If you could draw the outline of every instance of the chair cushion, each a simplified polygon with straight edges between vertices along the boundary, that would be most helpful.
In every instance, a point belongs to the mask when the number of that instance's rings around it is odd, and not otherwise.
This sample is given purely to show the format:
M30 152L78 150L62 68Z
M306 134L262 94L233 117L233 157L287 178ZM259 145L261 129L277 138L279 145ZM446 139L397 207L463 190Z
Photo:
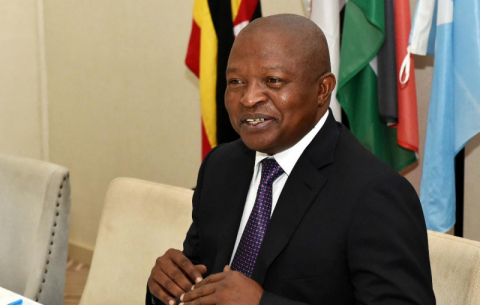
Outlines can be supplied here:
M434 290L438 305L467 304L480 304L480 242L477 242L462 238L455 237L451 235L428 231L430 258L431 262Z
M163 255L167 249L172 248L183 249L182 244L191 221L191 201L193 193L191 190L134 179L126 178L118 178L111 183L108 189L91 267L86 286L81 301L82 305L101 304L143 304L145 300L145 291L148 278L157 257Z

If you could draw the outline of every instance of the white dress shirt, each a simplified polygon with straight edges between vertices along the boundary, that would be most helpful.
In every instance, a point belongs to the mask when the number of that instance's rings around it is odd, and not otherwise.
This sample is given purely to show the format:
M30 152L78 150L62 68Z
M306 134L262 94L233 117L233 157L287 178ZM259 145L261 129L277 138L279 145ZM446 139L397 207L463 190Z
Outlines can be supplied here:
M272 189L272 201L271 216L272 216L279 197L288 178L296 163L305 149L311 142L323 126L328 116L329 110L327 111L311 131L304 136L300 141L290 148L272 156L261 152L256 152L254 171L243 212L243 213L230 263L233 261L234 255L240 242L244 230L254 206L255 201L258 188L260 183L262 167L261 161L266 158L270 157L275 159L280 166L285 171L273 182Z

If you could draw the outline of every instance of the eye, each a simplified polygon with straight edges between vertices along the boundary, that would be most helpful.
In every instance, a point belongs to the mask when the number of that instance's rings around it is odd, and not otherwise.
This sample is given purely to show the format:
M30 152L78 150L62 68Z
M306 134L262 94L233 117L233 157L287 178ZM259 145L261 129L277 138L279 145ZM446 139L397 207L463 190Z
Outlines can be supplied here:
M268 77L267 80L268 83L276 84L281 82L282 81L278 78L274 77Z
M286 81L283 79L276 77L266 77L265 81L266 85L272 89L279 89L283 87L285 85Z
M233 78L234 79L229 79L228 82L229 85L238 85L243 84L243 81L241 79Z

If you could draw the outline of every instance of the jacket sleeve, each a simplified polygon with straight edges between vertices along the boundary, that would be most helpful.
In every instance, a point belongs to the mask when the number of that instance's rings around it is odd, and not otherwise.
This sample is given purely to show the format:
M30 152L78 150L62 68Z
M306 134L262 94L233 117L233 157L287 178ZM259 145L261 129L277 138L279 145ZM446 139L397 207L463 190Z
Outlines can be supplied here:
M347 256L351 277L355 290L356 304L407 304L430 305L435 304L435 297L433 291L428 246L427 232L420 202L414 189L401 175L392 175L388 177L378 177L362 190L357 198L355 208L350 222L347 245Z
M148 305L164 305L164 303L159 300L150 293L148 286L147 285L146 293L146 297L145 304Z
M183 252L186 257L190 259L193 264L199 264L201 263L199 230L198 225L198 206L200 202L201 192L202 192L203 178L206 163L210 154L208 154L201 166L199 172L196 186L194 192L192 202L192 223L188 231L185 239L183 245Z

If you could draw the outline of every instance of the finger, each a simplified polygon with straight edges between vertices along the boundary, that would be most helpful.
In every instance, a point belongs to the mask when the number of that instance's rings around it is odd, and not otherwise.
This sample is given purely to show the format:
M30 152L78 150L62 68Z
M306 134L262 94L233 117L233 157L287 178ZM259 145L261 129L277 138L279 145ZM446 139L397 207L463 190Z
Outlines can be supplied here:
M185 292L190 290L192 286L192 282L175 264L170 261L161 266L161 270L166 274L167 278L163 278L165 283L169 285L175 284L179 288L181 292L178 294L172 291L163 284L164 282L159 282L162 286L168 290L174 295L178 296ZM166 282L168 277L168 279L171 283Z
M206 266L202 264L197 264L199 265L194 265L194 266L197 270L202 276L206 274L207 270L207 267ZM190 278L185 272L184 273L187 278Z
M209 284L211 285L206 285L199 288L186 293L179 298L183 302L189 302L211 294L215 293L215 285Z
M197 270L198 271L199 271L201 275L204 275L207 271L207 267L205 265L201 264L197 265L195 265L195 267Z
M203 286L217 282L225 278L225 273L218 273L209 276L200 282L194 285L192 289L195 290L200 288Z
M216 297L212 294L207 296L206 296L187 302L184 301L179 304L180 305L210 305L217 304Z
M148 288L151 294L161 301L165 304L173 305L175 302L174 298L168 293L156 282L152 279L149 279L148 284Z
M223 272L227 272L231 271L231 269L229 265L226 265L223 270Z
M202 275L193 264L187 257L185 257L183 253L177 250L178 252L173 253L172 257L171 257L173 261L184 273L188 275L191 280L195 283L199 282L203 279Z
M163 272L159 272L154 274L154 280L167 292L171 295L174 296L178 297L184 293L185 291L173 280L166 274Z

